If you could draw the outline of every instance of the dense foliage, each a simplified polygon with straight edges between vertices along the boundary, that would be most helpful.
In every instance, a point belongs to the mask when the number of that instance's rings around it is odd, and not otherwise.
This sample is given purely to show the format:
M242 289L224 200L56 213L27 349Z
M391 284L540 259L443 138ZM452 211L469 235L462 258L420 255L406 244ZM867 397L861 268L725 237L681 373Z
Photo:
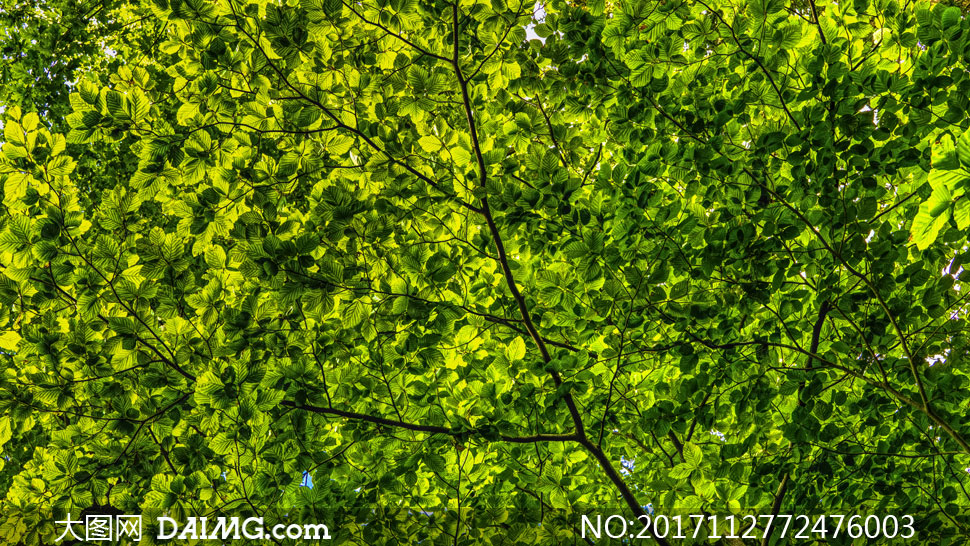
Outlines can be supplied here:
M967 290L970 222L970 24L957 6L893 1L643 0L533 3L529 0L162 0L104 3L101 10L54 0L5 13L0 238L0 411L0 541L50 545L66 513L221 514L328 523L337 543L572 544L582 514L641 514L647 502L665 514L875 513L916 514L921 543L961 544L970 529L970 357ZM305 469L316 487L299 487Z

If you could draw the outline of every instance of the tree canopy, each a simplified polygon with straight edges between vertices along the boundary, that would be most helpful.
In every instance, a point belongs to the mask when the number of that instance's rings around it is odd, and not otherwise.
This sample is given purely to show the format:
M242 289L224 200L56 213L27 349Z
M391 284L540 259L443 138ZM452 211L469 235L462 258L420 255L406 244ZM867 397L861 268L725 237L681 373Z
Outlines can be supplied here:
M914 514L921 543L962 544L970 529L970 326L968 322L970 203L970 23L958 6L890 0L545 0L137 0L91 4L52 0L4 10L0 235L0 542L51 545L65 514L111 512L174 516L228 514L328 524L338 544L574 544L581 514L688 514ZM299 487L305 470L315 487Z

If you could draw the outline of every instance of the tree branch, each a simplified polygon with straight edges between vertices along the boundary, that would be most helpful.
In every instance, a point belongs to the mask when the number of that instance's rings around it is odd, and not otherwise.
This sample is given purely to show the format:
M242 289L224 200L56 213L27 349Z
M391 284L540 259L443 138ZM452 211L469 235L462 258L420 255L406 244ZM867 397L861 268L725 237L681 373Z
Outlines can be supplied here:
M385 426L432 434L443 434L451 436L457 436L463 434L482 435L486 434L484 429L461 430L440 426L418 424L355 412L343 410L296 403L291 401L282 401L280 405L319 414L328 415ZM526 436L516 436L500 434L498 437L500 441L514 443L563 442L580 441L576 434L538 434Z

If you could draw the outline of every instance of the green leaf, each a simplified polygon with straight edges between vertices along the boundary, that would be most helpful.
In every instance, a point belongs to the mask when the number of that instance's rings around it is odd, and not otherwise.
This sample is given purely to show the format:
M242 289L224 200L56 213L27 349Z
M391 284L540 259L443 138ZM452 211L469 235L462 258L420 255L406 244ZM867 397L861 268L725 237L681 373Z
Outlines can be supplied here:
M347 306L343 314L343 326L348 329L356 328L358 326L366 319L369 313L367 306L366 306L358 300Z
M4 157L11 161L14 161L18 159L30 157L27 151L24 147L14 145L8 142L3 144L2 151Z
M957 156L961 164L965 170L970 170L970 132L966 132L957 139L956 148Z
M410 85L416 93L423 93L427 91L427 88L430 82L430 74L426 69L418 65L414 64L408 69L407 76L408 85Z
M934 191L938 190L952 192L963 183L970 179L970 173L961 169L948 170L932 169L927 179Z
M586 243L579 241L573 241L565 246L564 251L567 257L573 259L577 259L586 257L589 254L590 250Z
M109 115L114 118L120 120L129 120L128 114L124 108L125 99L119 92L112 90L107 90L104 96L105 104Z
M0 349L13 353L17 351L18 345L22 338L17 332L11 331L4 331L0 336ZM0 441L0 446L2 446L5 441Z
M693 468L699 468L703 460L703 453L701 449L697 444L689 443L683 446L683 455L686 464Z
M709 500L715 496L716 491L714 482L706 477L703 472L694 472L691 476L691 484L696 494Z
M916 243L918 250L926 250L937 238L941 230L946 224L950 217L949 210L944 207L940 213L935 215L931 214L931 203L928 201L920 206L919 210L913 221L911 231L911 238Z
M26 195L28 186L32 180L31 176L25 173L15 172L7 175L4 185L4 203L11 207L17 201Z
M959 229L964 230L970 228L970 198L963 194L956 202L953 209L953 218Z
M39 119L38 115L34 112L29 112L21 119L21 123L23 130L29 132L37 130L39 123Z
M7 120L4 126L4 138L6 142L18 146L25 146L24 134L20 124L12 120Z
M944 10L941 16L941 27L945 30L960 26L960 22L962 13L959 7L951 6Z
M55 158L48 163L46 168L49 175L54 176L65 176L71 173L76 166L76 162L71 158L67 156L60 156Z
M323 10L330 19L335 18L340 16L342 12L344 6L342 0L322 0L322 6Z
M150 103L146 95L141 91L136 89L129 95L125 105L125 109L128 116L132 121L136 123L145 119L149 113Z
M179 125L190 125L192 120L199 112L198 104L192 103L184 103L179 107L176 118Z
M455 163L458 167L467 166L471 163L471 155L469 151L462 147L452 147L450 150Z
M958 169L961 164L959 157L959 153L957 149L957 145L951 135L947 134L942 136L935 146L932 149L932 166L934 170L949 170Z
M516 337L507 345L505 352L507 359L511 362L513 362L524 359L526 352L526 345L524 341L521 337Z
M669 471L668 476L673 479L678 480L683 480L689 477L694 469L695 468L688 464L679 464Z
M564 492L558 488L554 488L550 494L549 499L550 503L553 507L561 510L565 510L569 508L569 503L567 498Z
M327 151L334 156L342 156L348 153L354 143L354 138L346 135L334 135L327 146Z
M441 143L437 137L431 136L424 136L419 139L419 143L422 148L427 152L434 152L438 151L441 147Z
M215 246L208 249L205 255L205 259L208 266L214 268L223 268L226 264L226 254L222 247Z
M942 184L935 187L930 197L927 201L928 214L934 218L938 216L948 209L952 202L952 193L949 185Z
M775 31L774 42L781 48L792 48L798 45L801 39L801 28L798 24L783 27Z

